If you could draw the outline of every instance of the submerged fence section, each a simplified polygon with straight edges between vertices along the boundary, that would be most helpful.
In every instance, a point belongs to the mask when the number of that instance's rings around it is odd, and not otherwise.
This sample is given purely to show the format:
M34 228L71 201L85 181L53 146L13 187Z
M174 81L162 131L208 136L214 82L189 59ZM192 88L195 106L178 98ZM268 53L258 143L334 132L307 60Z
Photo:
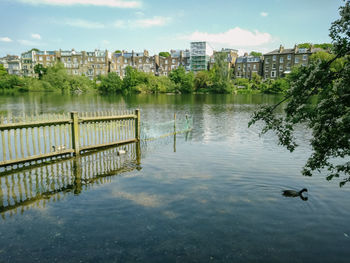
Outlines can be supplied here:
M82 113L72 112L68 114L45 114L38 116L24 116L20 117L0 116L0 167L16 165L21 165L35 161L41 162L51 158L74 155L78 155L84 152L110 146L124 144L134 142L140 140L140 110L117 112L113 111L94 113Z
M50 164L43 164L33 167L28 167L20 171L16 170L8 171L4 173L0 177L0 213L4 220L6 214L12 215L18 212L23 212L31 207L45 207L45 203L59 201L66 195L70 193L78 194L83 191L89 189L96 184L102 184L110 182L112 176L131 171L135 169L140 169L141 155L140 142L106 149L101 151L91 152L77 158L71 158L67 160L59 160ZM124 154L120 156L119 151L123 150Z

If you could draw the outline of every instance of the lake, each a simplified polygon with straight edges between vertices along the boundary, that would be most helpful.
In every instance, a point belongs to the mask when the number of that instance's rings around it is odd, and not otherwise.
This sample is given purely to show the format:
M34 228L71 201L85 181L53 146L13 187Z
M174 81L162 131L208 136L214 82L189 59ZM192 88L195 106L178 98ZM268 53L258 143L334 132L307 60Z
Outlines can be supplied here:
M11 171L0 176L0 262L219 262L350 262L350 184L339 189L339 180L327 181L322 173L309 177L302 176L300 172L310 152L308 141L310 134L304 127L297 127L296 136L300 146L293 154L278 145L276 137L270 133L259 138L260 123L248 129L248 122L252 113L262 104L276 103L281 97L273 95L166 95L104 96L88 94L78 96L49 93L32 93L15 96L0 95L0 113L18 115L78 111L107 111L113 109L141 109L142 126L152 126L152 131L142 131L148 136L157 139L140 141L141 153L135 156L134 145L129 145L129 155L116 156L114 148L79 158L81 169L76 169L75 159L69 159L20 171ZM193 130L168 137L160 136L171 131L174 112L180 122L187 115L193 117ZM282 189L298 190L307 188L307 200L282 196ZM43 183L36 183L39 177Z

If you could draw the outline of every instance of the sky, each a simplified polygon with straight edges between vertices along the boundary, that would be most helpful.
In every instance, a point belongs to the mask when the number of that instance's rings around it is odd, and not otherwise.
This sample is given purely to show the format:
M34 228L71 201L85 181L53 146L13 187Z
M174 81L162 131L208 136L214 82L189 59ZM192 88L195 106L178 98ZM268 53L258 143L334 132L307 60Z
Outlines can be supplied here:
M239 55L245 52L256 51L264 53L277 49L281 44L286 48L291 48L297 43L323 43L332 41L328 36L331 23L339 17L338 8L345 3L341 0L220 0L211 1L179 0L174 1L162 0L0 0L0 12L1 16L0 31L0 57L10 54L18 55L32 48L37 48L41 50L79 50L92 51L96 49L123 50L140 52L146 49L152 54L173 49L190 49L190 41L208 41L214 49L231 48L239 50Z

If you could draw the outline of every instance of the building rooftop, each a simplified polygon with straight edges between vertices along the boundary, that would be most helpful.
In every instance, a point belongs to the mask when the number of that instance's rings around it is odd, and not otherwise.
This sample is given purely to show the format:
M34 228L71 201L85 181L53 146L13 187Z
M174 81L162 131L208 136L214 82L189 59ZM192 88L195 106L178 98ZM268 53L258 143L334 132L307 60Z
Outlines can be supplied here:
M253 62L260 62L261 60L261 58L260 57L248 56L241 56L236 59L236 63L240 63Z

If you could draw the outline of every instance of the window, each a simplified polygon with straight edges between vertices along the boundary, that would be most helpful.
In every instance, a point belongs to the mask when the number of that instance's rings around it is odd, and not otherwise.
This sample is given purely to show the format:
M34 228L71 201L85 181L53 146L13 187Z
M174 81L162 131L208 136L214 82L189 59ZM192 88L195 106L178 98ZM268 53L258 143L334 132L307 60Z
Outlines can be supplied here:
M47 61L50 61L50 57L48 55L46 58Z
M284 62L284 58L282 57L280 57L280 63L283 63Z
M295 63L299 63L299 58L297 57L295 57Z
M272 67L272 69L276 69L276 64L273 64Z
M288 63L286 69L288 69L289 70L291 65L292 64Z
M242 67L238 66L238 70L241 70L241 68Z
M276 76L276 72L275 71L271 71L271 77L275 77Z
M169 61L165 60L165 64L168 64L168 62Z
M172 59L172 63L174 64L175 63L175 59Z
M71 58L66 59L69 61L67 62L71 62Z
M73 62L76 63L77 63L77 58L73 58Z
M253 70L256 70L256 64L253 65Z
M269 58L266 58L265 61L266 64L269 64Z
M269 67L265 67L265 72L268 72L269 71Z
M280 65L279 67L279 71L283 71L283 65Z
M287 60L291 60L291 56L290 54L287 56Z
M43 61L43 57L41 56L39 56L39 61Z
M307 60L307 55L303 55L303 58L302 58L304 61Z
M273 55L273 61L276 61L276 55Z
M139 59L139 63L142 63L142 59Z
M128 62L127 59L124 59L124 63L127 63Z

